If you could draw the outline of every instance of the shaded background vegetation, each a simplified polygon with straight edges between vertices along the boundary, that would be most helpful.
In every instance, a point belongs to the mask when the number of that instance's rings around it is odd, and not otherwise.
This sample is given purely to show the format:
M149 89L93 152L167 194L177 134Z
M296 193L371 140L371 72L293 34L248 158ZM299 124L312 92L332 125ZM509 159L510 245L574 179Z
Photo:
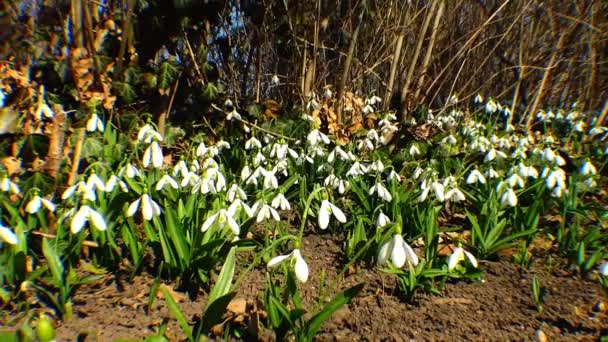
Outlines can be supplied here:
M0 61L5 69L18 70L27 80L18 80L3 74L4 84L23 89L44 86L50 101L62 104L65 109L95 108L119 122L121 117L129 121L133 114L150 113L163 132L166 117L180 125L213 118L211 103L221 103L229 97L242 111L256 116L269 107L282 110L282 115L296 112L313 95L330 88L336 99L332 104L340 120L343 105L342 94L348 91L363 95L377 95L384 99L384 109L394 109L404 121L419 107L443 109L451 95L457 95L460 101L470 101L478 93L499 97L509 105L517 120L525 120L540 109L577 104L580 110L606 112L608 88L608 2L599 0L573 1L488 0L388 1L359 0L318 1L266 0L262 1L160 0L21 1L10 0L2 3ZM17 109L29 100L27 91L17 91L4 101ZM270 82L275 74L279 79L279 85Z

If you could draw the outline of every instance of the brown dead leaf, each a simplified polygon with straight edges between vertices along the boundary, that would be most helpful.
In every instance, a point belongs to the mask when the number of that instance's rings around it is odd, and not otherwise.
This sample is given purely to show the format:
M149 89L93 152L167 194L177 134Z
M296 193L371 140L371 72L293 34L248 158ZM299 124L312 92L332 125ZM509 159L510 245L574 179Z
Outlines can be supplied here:
M178 292L174 291L173 287L163 284L160 285L161 288L165 288L173 300L177 303L185 302L187 298L187 296ZM163 292L158 290L157 294L157 298L163 298Z
M16 158L11 156L7 157L4 157L0 162L5 168L7 170L7 174L9 177L13 175L21 174L23 171L21 164L21 159Z
M247 302L245 299L241 298L233 298L235 299L231 300L227 307L227 310L233 314L238 315L246 314Z

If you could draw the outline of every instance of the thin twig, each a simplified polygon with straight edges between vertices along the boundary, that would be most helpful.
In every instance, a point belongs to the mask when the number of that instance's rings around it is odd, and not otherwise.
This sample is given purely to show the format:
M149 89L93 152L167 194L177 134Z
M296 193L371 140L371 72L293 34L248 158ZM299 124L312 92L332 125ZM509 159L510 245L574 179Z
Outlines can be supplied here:
M34 231L30 232L34 235L37 235L46 238L53 239L57 237L56 235L52 234L45 233L38 231ZM93 241L88 240L84 240L82 244L83 246L96 248L99 247L99 244Z

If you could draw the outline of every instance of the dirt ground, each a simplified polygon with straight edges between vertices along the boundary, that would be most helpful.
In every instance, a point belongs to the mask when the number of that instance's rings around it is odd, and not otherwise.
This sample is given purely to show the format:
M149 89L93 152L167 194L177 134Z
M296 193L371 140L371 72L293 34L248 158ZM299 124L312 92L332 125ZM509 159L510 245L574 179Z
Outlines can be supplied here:
M338 282L333 282L344 263L338 236L318 235L305 238L302 250L310 269L309 281L302 287L302 295L308 308L314 308L318 300L321 271L325 272L326 284L337 283L336 288L323 294L328 301L332 294L361 282L367 284L357 298L334 314L322 327L316 341L352 341L357 340L380 341L456 341L467 340L594 341L608 334L608 313L605 308L608 301L597 281L582 280L562 269L550 269L544 261L536 262L531 269L525 270L507 261L480 263L484 278L481 282L464 280L447 284L441 296L419 295L412 304L404 300L391 276L372 270L360 269ZM112 275L103 281L81 288L74 298L74 317L58 326L57 341L76 341L79 334L81 341L109 341L120 338L139 339L154 332L165 317L171 320L165 335L172 341L182 340L183 336L162 298L156 300L150 311L145 310L153 278L142 274L129 282ZM247 304L245 309L236 320L249 327L249 335L243 338L250 340L272 340L274 335L254 322L264 315L261 306L264 284L264 267L262 266L247 275L238 290L238 300ZM175 293L183 313L192 321L199 318L207 297L202 291L195 299ZM542 315L538 313L532 299L531 281L535 273L546 290L545 305Z

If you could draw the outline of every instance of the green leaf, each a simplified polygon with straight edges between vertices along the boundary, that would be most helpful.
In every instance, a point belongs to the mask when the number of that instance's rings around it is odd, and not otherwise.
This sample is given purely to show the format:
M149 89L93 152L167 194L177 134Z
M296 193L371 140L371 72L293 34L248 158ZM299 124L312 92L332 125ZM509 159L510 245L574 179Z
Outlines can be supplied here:
M54 248L50 243L48 239L44 238L43 241L43 253L46 259L54 282L54 286L61 289L64 285L64 268L62 263Z
M190 260L190 253L189 248L184 231L175 216L175 213L170 202L166 200L164 202L165 213L164 217L166 222L167 232L176 249L177 254L181 261L182 265L188 265Z
M235 255L236 247L232 247L228 253L227 257L218 277L217 283L214 286L209 295L209 297L206 312L210 305L217 299L225 295L229 292L232 285L232 280L234 275L235 263Z
M172 63L168 61L164 61L159 67L158 84L158 89L168 89L172 87L178 75L179 69Z
M364 283L360 283L338 294L333 300L328 303L322 311L318 313L309 320L306 325L304 332L305 337L310 341L324 322L329 319L332 314L339 309L344 305L349 303L354 297L356 297L363 288L365 284Z
M161 290L169 308L172 313L175 317L182 330L189 340L193 342L195 341L192 334L192 330L183 314L180 310L177 304L173 299L171 295L166 287L161 287Z

